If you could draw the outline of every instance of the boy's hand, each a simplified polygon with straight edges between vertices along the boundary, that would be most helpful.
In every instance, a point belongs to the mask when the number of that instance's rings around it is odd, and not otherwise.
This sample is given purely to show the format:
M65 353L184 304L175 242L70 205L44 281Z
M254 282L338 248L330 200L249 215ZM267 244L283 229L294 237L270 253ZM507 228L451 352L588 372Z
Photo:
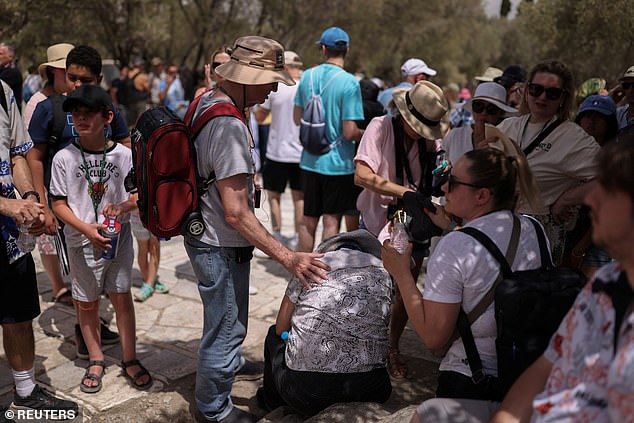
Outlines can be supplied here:
M102 212L104 216L109 217L117 217L123 214L124 214L124 210L122 206L120 204L116 204L108 203L104 208Z
M85 227L87 228L84 232L84 234L89 240L95 249L101 252L105 251L106 249L110 247L110 239L102 236L99 232L100 229L103 228L103 224L89 224Z

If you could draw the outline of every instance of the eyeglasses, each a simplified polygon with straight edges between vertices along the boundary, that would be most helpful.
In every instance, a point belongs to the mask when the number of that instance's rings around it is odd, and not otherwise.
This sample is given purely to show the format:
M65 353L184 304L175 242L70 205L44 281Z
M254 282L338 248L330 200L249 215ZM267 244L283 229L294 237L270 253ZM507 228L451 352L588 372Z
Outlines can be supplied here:
M627 90L633 88L634 86L634 82L621 82L621 86L623 90Z
M555 87L551 87L547 88L542 85L534 83L528 83L528 92L531 96L535 97L539 97L542 93L546 92L546 97L548 100L555 101L560 99L562 95L565 91L564 89Z
M456 178L452 176L451 172L449 172L448 175L447 179L448 187L448 191L446 192L451 192L455 187L457 185L462 185L467 186L473 188L484 188L484 187L469 183L457 180Z
M472 109L474 113L481 113L485 112L489 115L496 115L502 110L495 105L482 101L477 101L477 100L472 102Z

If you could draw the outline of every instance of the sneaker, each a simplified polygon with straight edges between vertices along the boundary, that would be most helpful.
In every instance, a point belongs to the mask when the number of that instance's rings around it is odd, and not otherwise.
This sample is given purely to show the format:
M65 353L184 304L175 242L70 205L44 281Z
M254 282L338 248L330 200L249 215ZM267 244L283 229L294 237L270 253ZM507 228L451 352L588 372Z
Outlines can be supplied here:
M264 367L262 363L259 363L249 360L242 356L240 359L240 363L238 368L235 373L235 376L249 376L260 375L264 372Z
M169 292L169 288L164 284L159 281L158 276L157 276L156 280L155 278L154 289L155 291L162 294L166 294Z
M297 250L299 239L297 232L293 237L287 238L286 244L290 250L294 251L298 251Z
M205 422L228 423L254 423L258 421L258 418L254 415L244 411L238 408L234 407L230 413L224 418L219 420L209 418L197 409L195 413L195 418L197 422Z
M76 354L78 358L88 360L89 356L88 350L83 338L80 328L77 323L75 326L75 338L76 350Z
M36 384L31 394L26 397L20 397L16 392L14 395L14 400L10 407L14 410L55 410L56 418L53 420L73 420L78 414L78 405L74 402L58 398Z
M6 407L2 406L0 406L0 423L17 423L11 418L15 417L12 410L10 410Z
M258 293L258 289L254 286L253 285L249 285L249 295L256 295Z
M119 334L109 329L108 323L102 318L100 318L101 326L100 334L101 336L101 344L104 345L117 344L120 340Z

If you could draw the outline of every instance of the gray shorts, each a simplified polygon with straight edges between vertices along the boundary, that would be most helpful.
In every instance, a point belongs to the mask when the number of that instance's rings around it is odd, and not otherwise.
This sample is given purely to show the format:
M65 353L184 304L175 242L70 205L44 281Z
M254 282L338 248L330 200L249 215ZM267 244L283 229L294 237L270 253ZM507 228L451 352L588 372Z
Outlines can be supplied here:
M137 210L131 213L130 214L130 221L132 229L132 232L135 238L140 241L145 241L149 240L152 235L143 225L141 221Z
M116 258L112 260L106 260L99 257L96 261L92 244L88 244L78 247L69 247L68 251L70 258L72 290L72 297L78 301L89 302L96 301L103 292L125 293L130 291L132 283L132 268L134 257L130 223L123 223L121 229L118 242L119 244Z
M440 398L434 398L424 402L417 407L416 412L419 416L419 420L428 423L456 422L471 423L487 423L500 406L500 402L495 402L483 400L460 399Z

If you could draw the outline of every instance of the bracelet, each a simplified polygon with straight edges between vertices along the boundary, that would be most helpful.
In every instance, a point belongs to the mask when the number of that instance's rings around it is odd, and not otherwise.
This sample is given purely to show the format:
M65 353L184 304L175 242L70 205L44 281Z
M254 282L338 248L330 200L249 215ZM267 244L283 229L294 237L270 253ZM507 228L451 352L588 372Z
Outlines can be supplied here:
M41 201L39 193L35 191L28 191L22 194L22 198L25 199L28 197L32 195L36 197L38 204Z

